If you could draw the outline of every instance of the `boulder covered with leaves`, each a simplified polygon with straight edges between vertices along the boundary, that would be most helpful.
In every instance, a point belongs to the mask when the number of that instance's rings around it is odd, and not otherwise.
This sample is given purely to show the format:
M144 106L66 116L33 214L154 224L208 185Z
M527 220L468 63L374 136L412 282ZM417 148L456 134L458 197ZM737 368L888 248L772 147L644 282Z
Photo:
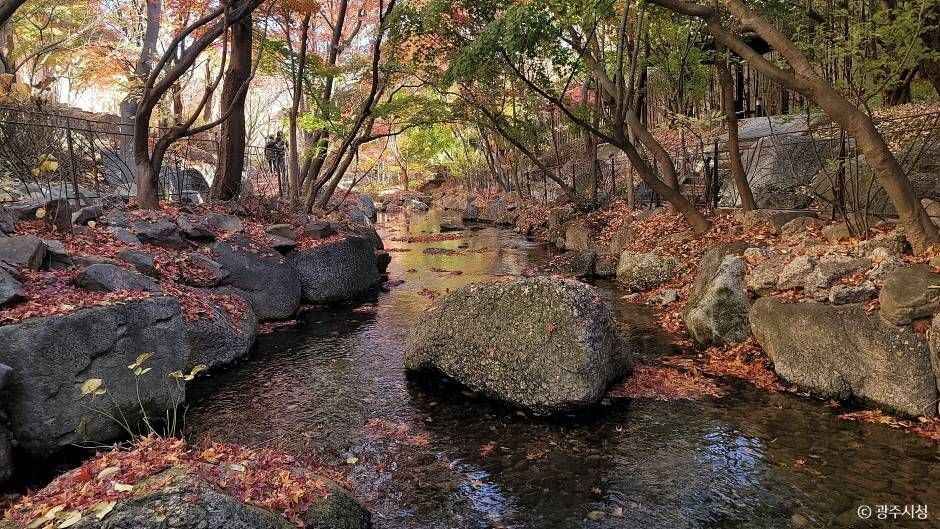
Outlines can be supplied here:
M348 236L292 252L288 257L288 261L300 278L303 300L310 303L334 302L352 299L360 296L379 282L379 271L373 242L363 237L355 236Z
M774 369L782 378L822 397L846 400L855 398L872 402L888 410L906 415L934 417L938 414L937 401L938 395L937 376L932 367L927 341L909 328L895 326L880 319L877 314L868 314L861 304L834 306L816 303L783 303L772 298L761 298L753 304L749 314L751 325L755 336L774 364Z
M577 281L540 277L506 282L472 284L450 293L430 310L424 313L414 327L407 343L404 366L411 371L438 371L490 396L538 413L562 412L594 404L602 398L609 385L627 372L631 362L631 352L618 334L611 308L592 287Z
M211 249L211 258L219 264L226 274L222 282L221 291L237 294L247 299L259 320L277 320L290 318L298 309L301 296L301 283L295 271L280 255L263 253L252 248L248 244L243 245L233 241L225 241L214 244Z
M123 304L89 308L68 314L29 319L18 323L0 327L0 362L14 369L1 405L11 421L13 437L20 448L34 455L48 455L73 444L87 441L106 442L125 434L124 426L138 427L142 408L161 418L183 400L185 389L168 378L169 374L184 369L187 355L180 304L177 300L165 297L155 297Z

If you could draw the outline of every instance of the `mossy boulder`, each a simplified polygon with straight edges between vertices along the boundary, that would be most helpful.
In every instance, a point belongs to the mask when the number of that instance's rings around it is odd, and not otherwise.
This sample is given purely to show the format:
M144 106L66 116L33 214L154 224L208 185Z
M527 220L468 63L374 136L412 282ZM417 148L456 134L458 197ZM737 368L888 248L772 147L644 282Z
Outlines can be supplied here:
M405 367L412 371L438 371L472 388L509 403L541 414L566 411L594 404L602 398L608 386L627 372L631 362L631 352L618 334L611 308L592 287L573 280L541 277L504 282L472 284L452 292L424 314L414 326L406 346Z
M717 247L710 250L704 255L683 316L691 337L701 344L722 343L737 343L746 339L751 334L748 319L749 304L744 280L746 267L743 259L739 256L748 246L743 243Z

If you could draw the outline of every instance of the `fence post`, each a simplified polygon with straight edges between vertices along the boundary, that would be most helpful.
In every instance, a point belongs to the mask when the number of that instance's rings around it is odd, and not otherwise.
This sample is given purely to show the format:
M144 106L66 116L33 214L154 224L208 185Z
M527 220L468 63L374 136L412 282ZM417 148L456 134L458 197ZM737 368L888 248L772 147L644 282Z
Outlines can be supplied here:
M70 118L66 115L66 136L70 170L74 197L74 202L76 206L81 206L79 192L77 170L75 164L75 156L73 144L72 131L70 123Z

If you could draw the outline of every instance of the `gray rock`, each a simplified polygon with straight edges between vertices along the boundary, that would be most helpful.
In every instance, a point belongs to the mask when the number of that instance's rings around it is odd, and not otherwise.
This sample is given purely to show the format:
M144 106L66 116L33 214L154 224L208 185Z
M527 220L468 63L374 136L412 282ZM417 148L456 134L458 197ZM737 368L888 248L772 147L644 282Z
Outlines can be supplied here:
M129 499L119 501L107 517L100 521L94 516L86 516L72 527L78 529L296 529L295 525L279 514L244 503L197 476L177 467L150 478L149 482L159 485L149 486L147 481L137 487L141 492Z
M187 361L187 370L201 364L213 369L229 364L246 356L254 344L256 338L258 321L250 305L246 303L243 311L233 315L218 303L212 303L211 312L207 314L201 314L194 320L187 319L184 324L184 331L190 355Z
M286 254L296 248L297 244L296 240L275 235L269 234L268 239L271 248L282 254Z
M362 237L350 236L309 249L298 250L288 256L288 261L300 278L304 301L312 303L333 302L353 299L361 295L379 282L379 275L373 243Z
M197 215L188 214L184 215L180 215L177 220L178 227L180 231L186 238L199 241L208 241L215 240L215 233L211 230L209 225L205 218Z
M477 205L471 201L468 201L464 210L462 218L465 221L475 221L480 220L480 211Z
M15 223L17 219L13 211L6 207L0 205L0 233L8 235L12 235L15 231Z
M910 267L900 268L888 275L879 296L881 317L887 321L896 325L907 325L916 319L929 317L940 310L940 274L935 273L926 265L921 264Z
M778 277L777 283L777 287L784 290L803 287L807 276L812 272L816 265L816 259L811 256L802 255L795 258L783 267Z
M172 249L186 249L191 245L182 239L181 233L176 224L166 219L158 220L142 220L134 222L132 226L137 237L141 242L155 245L161 247Z
M377 222L377 209L372 198L367 195L360 195L356 205L371 222Z
M152 292L156 292L161 289L151 278L135 272L130 271L115 265L101 263L103 264L94 264L86 268L76 276L74 282L78 287L88 290L104 292L113 292L125 290L132 290Z
M124 209L116 208L109 209L99 215L99 220L106 226L122 228L131 228L131 222L129 217Z
M746 274L745 281L747 288L751 291L759 295L767 295L774 291L778 288L778 279L782 271L789 263L789 257L785 255L772 256L755 266Z
M909 244L904 235L898 229L896 231L884 234L880 234L866 240L861 241L855 249L855 253L861 257L867 257L874 258L877 256L882 256L882 258L889 256L900 256L908 250Z
M631 352L619 335L611 309L594 288L574 280L539 277L505 282L471 284L447 295L433 308L423 313L413 327L406 346L405 367L414 371L437 370L473 389L537 413L561 412L594 404L602 398L609 384L625 374L631 364Z
M781 235L786 236L793 236L805 233L809 229L821 227L824 223L816 217L802 216L789 221L782 226L780 230Z
M0 261L16 268L28 268L36 270L42 269L47 265L46 258L47 248L44 242L37 237L30 235L11 236L10 237L0 238Z
M317 240L325 238L335 234L336 230L329 223L318 221L313 221L306 224L303 229L305 235L312 239Z
M676 261L670 257L666 257L653 253L641 253L629 251L624 251L620 257L617 269L617 280L630 291L645 291L657 286L671 279L677 267Z
M913 416L923 415L932 417L937 415L937 380L932 368L926 341L908 328L901 328L882 322L878 317L867 314L861 305L832 306L814 303L785 304L771 298L761 298L752 305L750 320L755 337L774 363L775 371L785 379L823 397L845 400L855 397L873 402L891 411Z
M152 254L143 251L128 249L118 252L117 257L127 263L132 265L140 273L153 277L159 277L159 273L155 266L155 260Z
M503 225L515 225L515 217L510 210L504 199L499 197L488 202L482 210L478 212L478 220Z
M284 261L280 255L261 255L228 242L219 241L212 246L211 256L228 274L221 284L224 291L241 295L248 300L259 320L264 321L290 318L298 309L301 297L301 283L294 269Z
M141 246L141 240L127 229L118 227L109 227L108 230L117 240L131 246Z
M219 213L211 212L205 215L204 221L210 231L214 232L231 233L243 232L244 228L242 220L237 216Z
M167 384L167 374L183 369L188 354L183 335L183 323L179 303L173 298L156 297L122 304L83 309L71 314L36 318L0 327L0 361L13 368L13 376L2 405L10 418L15 440L22 449L37 456L46 456L79 442L87 441L105 443L125 434L117 422L94 411L106 412L114 416L125 415L135 429L140 412L137 388L144 407L152 416L162 416L185 397L174 384ZM107 396L92 398L81 394L82 383L95 378L103 380ZM153 355L145 365L153 370L137 378L128 367L144 351Z
M0 307L15 303L25 299L25 292L20 282L7 271L0 267Z
M683 315L687 327L692 338L701 344L722 343L738 343L750 337L748 317L749 304L744 281L746 266L742 258L734 254L744 250L725 247L719 247L706 252Z
M358 224L354 224L348 231L370 242L374 250L384 250L384 244L375 227L370 221L366 220L365 222Z
M907 263L902 259L898 257L891 256L881 261L876 264L876 265L866 272L866 277L871 280L877 283L883 283L891 273L898 269L906 267Z
M876 286L870 281L866 281L859 285L846 285L842 284L833 286L829 291L828 300L834 305L840 305L865 302L875 298L879 294Z
M66 267L72 264L72 260L70 254L61 241L54 239L44 239L42 240L46 247L47 264L53 267Z
M266 227L265 230L266 233L287 239L293 240L297 240L297 231L291 224L274 224Z
M204 288L210 288L220 286L229 275L227 271L223 269L221 265L202 252L192 252L185 255L182 260L181 265L185 271L179 279L180 282L189 286Z
M868 259L858 259L841 255L829 255L820 257L812 271L806 275L803 285L804 291L815 295L822 292L822 299L828 298L828 294L821 291L827 291L836 280L862 270L866 270L872 266L872 262Z
M90 221L98 219L102 212L101 208L98 206L86 206L73 213L71 220L73 224L80 225L85 225Z

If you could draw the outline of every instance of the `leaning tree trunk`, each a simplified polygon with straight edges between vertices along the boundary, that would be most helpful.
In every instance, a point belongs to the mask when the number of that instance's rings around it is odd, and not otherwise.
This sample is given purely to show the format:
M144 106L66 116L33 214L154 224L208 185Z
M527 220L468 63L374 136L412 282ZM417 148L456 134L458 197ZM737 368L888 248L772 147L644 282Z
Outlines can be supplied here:
M735 109L734 89L731 74L726 61L720 58L716 62L721 95L721 103L725 116L728 129L728 153L730 160L732 177L741 201L743 211L750 211L758 209L742 163L737 117ZM719 162L718 157L719 153L715 151L715 160L716 168Z
M229 200L237 197L241 190L241 181L245 166L246 132L245 104L247 92L243 86L250 81L252 65L252 18L249 14L232 26L232 46L231 61L227 69L221 96L221 112L229 112L228 118L221 124L219 166L217 175L212 184L210 192L211 198L219 200Z

